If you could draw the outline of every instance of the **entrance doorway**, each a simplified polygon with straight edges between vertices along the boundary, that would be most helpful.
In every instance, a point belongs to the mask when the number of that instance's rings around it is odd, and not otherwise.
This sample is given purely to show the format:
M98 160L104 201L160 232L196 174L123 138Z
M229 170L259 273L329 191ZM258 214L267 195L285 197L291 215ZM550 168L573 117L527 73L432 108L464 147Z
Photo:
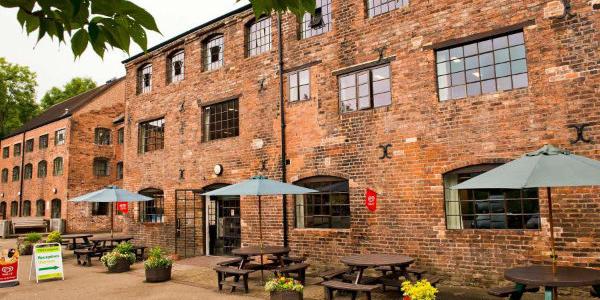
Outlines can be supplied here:
M225 255L231 255L232 250L241 246L241 232L240 209L240 196L211 196L206 198L206 217L207 221L206 236L206 252L210 255L222 256ZM206 192L227 186L224 184L216 184L203 189Z
M201 195L201 191L197 190L176 190L176 203L175 212L176 220L175 247L176 253L182 257L191 257L204 254L203 226L202 219L204 203Z

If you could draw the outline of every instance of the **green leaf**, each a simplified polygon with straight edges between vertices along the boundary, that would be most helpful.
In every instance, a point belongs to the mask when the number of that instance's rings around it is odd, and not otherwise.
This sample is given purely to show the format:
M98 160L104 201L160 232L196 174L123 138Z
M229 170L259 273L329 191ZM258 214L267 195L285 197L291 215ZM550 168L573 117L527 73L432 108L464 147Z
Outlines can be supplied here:
M144 52L147 50L147 36L145 31L139 24L135 23L134 23L130 25L129 30L130 35L134 42L141 47Z
M14 8L19 7L24 9L30 12L33 10L35 4L35 0L0 0L0 6L1 6L9 8Z
M84 52L87 47L89 40L87 31L84 29L80 29L75 33L71 39L71 47L74 54L76 58L80 56Z
M27 15L24 9L20 8L17 13L17 20L22 27L26 26L25 25Z
M30 16L27 20L26 26L26 30L29 35L31 33L40 27L40 21L38 17L34 16Z
M132 17L134 20L142 26L150 30L160 33L153 16L146 11L142 8L129 1L122 1L121 11Z

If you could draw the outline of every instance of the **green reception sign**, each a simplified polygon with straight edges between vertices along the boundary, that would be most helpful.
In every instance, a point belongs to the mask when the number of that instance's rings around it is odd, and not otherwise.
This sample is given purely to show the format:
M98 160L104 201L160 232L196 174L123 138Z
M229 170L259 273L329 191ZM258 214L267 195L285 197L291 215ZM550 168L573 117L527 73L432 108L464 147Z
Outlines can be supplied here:
M57 243L49 243L47 244L36 244L34 247L34 253L32 263L32 271L35 272L36 281L52 279L64 279L62 252L61 245ZM31 271L30 273L30 279L31 277Z

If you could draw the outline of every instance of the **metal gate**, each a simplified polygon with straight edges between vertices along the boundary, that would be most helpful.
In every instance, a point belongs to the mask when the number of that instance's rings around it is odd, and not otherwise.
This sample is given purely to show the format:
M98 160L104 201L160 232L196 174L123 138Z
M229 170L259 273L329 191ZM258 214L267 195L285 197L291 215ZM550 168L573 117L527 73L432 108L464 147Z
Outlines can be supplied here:
M175 204L176 233L175 231L175 247L176 253L182 257L190 257L204 254L203 213L204 207L203 198L200 194L201 190L176 190Z

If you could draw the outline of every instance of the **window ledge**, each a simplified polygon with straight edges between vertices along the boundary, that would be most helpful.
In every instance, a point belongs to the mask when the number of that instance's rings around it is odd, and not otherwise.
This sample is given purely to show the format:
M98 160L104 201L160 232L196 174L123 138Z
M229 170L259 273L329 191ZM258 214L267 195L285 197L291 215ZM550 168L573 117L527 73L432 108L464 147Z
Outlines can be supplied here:
M291 231L306 232L317 232L344 233L350 233L352 229L348 228L295 228Z

